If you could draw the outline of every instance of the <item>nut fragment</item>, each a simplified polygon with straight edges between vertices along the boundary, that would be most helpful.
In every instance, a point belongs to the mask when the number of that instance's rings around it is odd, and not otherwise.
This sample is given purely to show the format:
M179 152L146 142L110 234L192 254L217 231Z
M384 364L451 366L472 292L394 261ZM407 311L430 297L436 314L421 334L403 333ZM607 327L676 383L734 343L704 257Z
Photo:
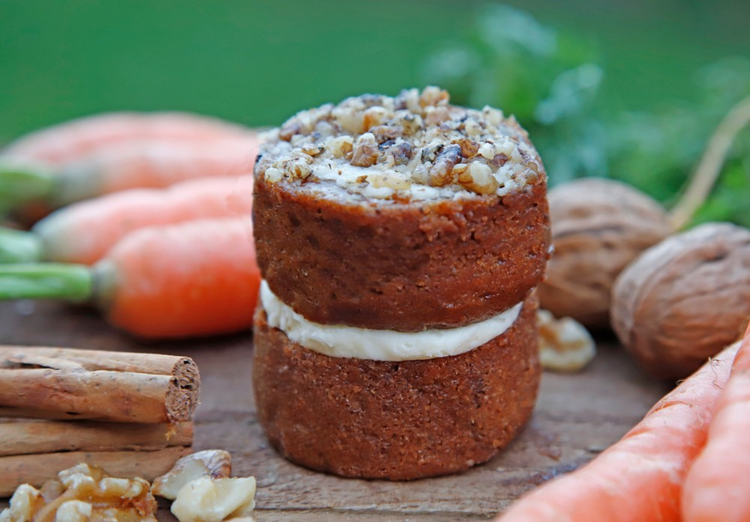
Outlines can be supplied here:
M492 174L492 170L486 165L482 163L474 162L469 165L467 169L458 174L458 180L460 184L469 190L481 194L493 194L497 189L499 184Z
M436 157L435 162L429 171L429 177L428 182L430 186L445 186L453 183L455 176L452 169L462 160L461 147L456 144L445 146Z
M202 477L190 482L181 489L171 508L172 513L177 517L180 522L219 522L228 518L250 515L255 505L254 499L256 484L254 477L244 478L228 478L212 479L208 477Z
M352 156L352 165L365 167L374 165L377 161L379 153L378 144L373 134L368 132L360 136L355 143Z
M22 484L16 490L10 500L10 506L0 513L0 522L23 522L32 521L34 517L44 505L44 500L37 489L27 484Z
M153 494L172 500L176 498L181 488L190 482L202 477L207 477L215 479L229 477L231 473L231 457L228 452L221 450L204 450L186 456L178 460L168 473L154 479L151 490Z
M365 110L363 114L363 122L364 128L367 132L373 127L379 125L386 115L387 113L386 109L382 107L378 106L374 106Z
M353 148L353 140L351 136L340 136L333 139L330 143L330 149L332 153L334 158L340 158L345 157L352 152Z
M419 102L422 107L431 106L435 106L441 104L447 104L449 97L447 92L435 86L427 86L422 92L419 97Z
M382 145L385 142L389 140L394 140L401 137L404 133L404 129L400 126L396 125L380 125L371 128L370 131L375 137L377 142Z
M571 182L554 188L549 195L551 229L554 252L548 264L546 280L539 286L540 306L550 311L557 317L571 317L589 327L601 328L609 326L609 312L612 286L619 273L645 249L667 237L673 231L666 214L657 202L632 187L612 180L588 178Z
M397 139L387 150L387 155L392 156L395 165L406 165L411 159L413 155L413 148L410 143L401 139Z
M84 464L80 464L72 468L59 472L57 480L45 482L41 492L26 484L19 486L11 499L10 507L0 514L0 521L15 522L38 520L55 520L61 522L75 522L93 520L116 520L120 522L155 522L156 502L149 490L149 483L141 478L127 479L108 477L101 468Z
M552 313L546 310L539 310L537 314L537 320L540 332L540 361L544 369L553 371L570 372L581 370L595 357L596 352L594 340L586 329L579 323L570 317L555 319Z
M61 504L57 510L55 518L55 522L87 522L89 521L93 511L93 507L90 503L79 500L69 500Z
M675 379L686 377L714 355L737 339L745 328L750 312L750 230L727 223L709 223L671 237L647 250L624 270L615 283L612 302L612 325L621 341L647 371L658 378Z

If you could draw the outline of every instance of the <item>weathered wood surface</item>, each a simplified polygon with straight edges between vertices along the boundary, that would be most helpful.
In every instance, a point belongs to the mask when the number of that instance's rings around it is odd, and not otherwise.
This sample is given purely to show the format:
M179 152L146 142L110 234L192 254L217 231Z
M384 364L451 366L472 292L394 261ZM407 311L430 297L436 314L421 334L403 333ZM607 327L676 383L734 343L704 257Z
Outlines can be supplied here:
M517 440L503 453L488 463L460 475L402 483L342 479L309 471L286 462L269 447L257 422L251 390L251 366L252 338L250 333L222 338L178 342L148 343L136 341L112 330L92 311L50 303L17 302L0 304L0 344L65 346L91 349L139 351L191 356L199 365L202 379L201 404L196 412L195 449L221 448L232 452L235 475L254 475L258 481L256 518L258 522L295 520L432 521L478 520L491 518L524 492L557 475L573 469L588 461L626 432L666 390L665 386L646 378L612 340L601 341L597 358L583 373L572 375L545 374L537 407L530 423ZM175 520L166 508L160 510L160 520Z

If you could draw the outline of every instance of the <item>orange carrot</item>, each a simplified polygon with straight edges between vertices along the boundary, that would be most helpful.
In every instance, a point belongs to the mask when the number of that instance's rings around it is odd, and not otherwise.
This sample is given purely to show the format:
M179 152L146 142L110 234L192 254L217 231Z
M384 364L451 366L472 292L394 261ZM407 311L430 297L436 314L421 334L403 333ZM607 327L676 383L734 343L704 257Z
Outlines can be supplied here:
M240 175L250 172L257 154L258 140L256 133L249 129L215 119L180 113L139 114L135 113L114 113L81 119L30 134L0 151L0 210L13 210L22 221L29 224L45 216L52 209L74 202L125 189L143 187L164 187L183 180L199 177Z
M193 221L160 227L143 228L128 235L115 245L102 260L93 266L57 264L0 265L0 299L31 298L57 298L77 302L92 302L98 305L113 325L144 338L175 338L232 332L251 327L260 281L259 270L256 263L250 219L246 217Z
M185 113L170 112L162 113L139 113L117 112L86 117L59 124L27 135L10 144L1 151L2 156L16 157L42 161L56 165L62 165L82 159L87 155L106 146L116 143L139 141L151 142L158 141L202 142L231 135L241 135L248 131L242 126L212 118Z
M163 225L199 219L229 217L241 215L250 216L252 203L252 176L242 178L223 177L194 179L178 183L166 189L132 189L73 204L58 210L40 221L29 232L11 231L0 229L0 262L8 263L37 262L42 261L68 263L94 264L120 239L134 230L150 226ZM233 203L230 208L230 197Z
M705 443L709 423L721 390L728 378L731 363L740 344L735 344L719 354L657 403L640 422L619 441L581 469L543 486L520 500L497 520L504 522L679 522L681 489L690 465Z
M0 163L0 183L3 201L21 203L40 199L53 208L110 193L133 188L162 188L187 179L220 176L238 176L252 172L259 141L255 134L248 133L240 137L231 137L199 143L167 142L135 142L115 144L99 150L78 161L65 164L59 171L49 170L43 165L12 162Z
M683 522L750 522L750 326L734 362L729 379L721 394L709 427L707 443L689 471L682 494Z

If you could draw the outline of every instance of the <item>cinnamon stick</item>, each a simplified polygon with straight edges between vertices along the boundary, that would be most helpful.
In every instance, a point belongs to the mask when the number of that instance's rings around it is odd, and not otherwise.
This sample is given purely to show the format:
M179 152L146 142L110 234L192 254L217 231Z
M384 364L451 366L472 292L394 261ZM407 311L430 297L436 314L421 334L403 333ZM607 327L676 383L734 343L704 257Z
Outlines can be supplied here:
M193 436L193 423L161 424L134 424L81 421L53 421L35 420L29 421L0 423L0 456L23 455L69 451L109 451L136 450L149 451L171 447L192 445Z
M46 481L56 478L58 472L82 463L99 466L110 476L126 478L140 477L150 481L170 470L176 461L193 450L188 447L172 447L154 451L73 452L68 452L0 457L0 497L10 496L19 485L26 483L38 488Z
M0 417L29 417L51 419L93 419L103 421L141 423L172 423L190 420L198 401L200 379L197 367L191 358L154 354L95 351L61 348L16 347L0 346Z

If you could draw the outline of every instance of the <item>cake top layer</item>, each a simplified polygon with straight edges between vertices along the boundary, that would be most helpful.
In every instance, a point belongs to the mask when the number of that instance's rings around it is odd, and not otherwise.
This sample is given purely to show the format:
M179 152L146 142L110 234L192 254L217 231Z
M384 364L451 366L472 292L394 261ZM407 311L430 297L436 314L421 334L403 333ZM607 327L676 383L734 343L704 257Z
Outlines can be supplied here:
M337 105L329 104L299 113L266 135L255 169L256 176L264 176L268 183L287 181L325 190L336 187L354 195L377 199L402 201L501 195L514 191L545 177L542 164L526 133L512 116L506 118L500 110L485 106L481 111L449 105L449 93L436 87L427 87L421 93L417 89L405 90L395 97L367 94L346 99Z

